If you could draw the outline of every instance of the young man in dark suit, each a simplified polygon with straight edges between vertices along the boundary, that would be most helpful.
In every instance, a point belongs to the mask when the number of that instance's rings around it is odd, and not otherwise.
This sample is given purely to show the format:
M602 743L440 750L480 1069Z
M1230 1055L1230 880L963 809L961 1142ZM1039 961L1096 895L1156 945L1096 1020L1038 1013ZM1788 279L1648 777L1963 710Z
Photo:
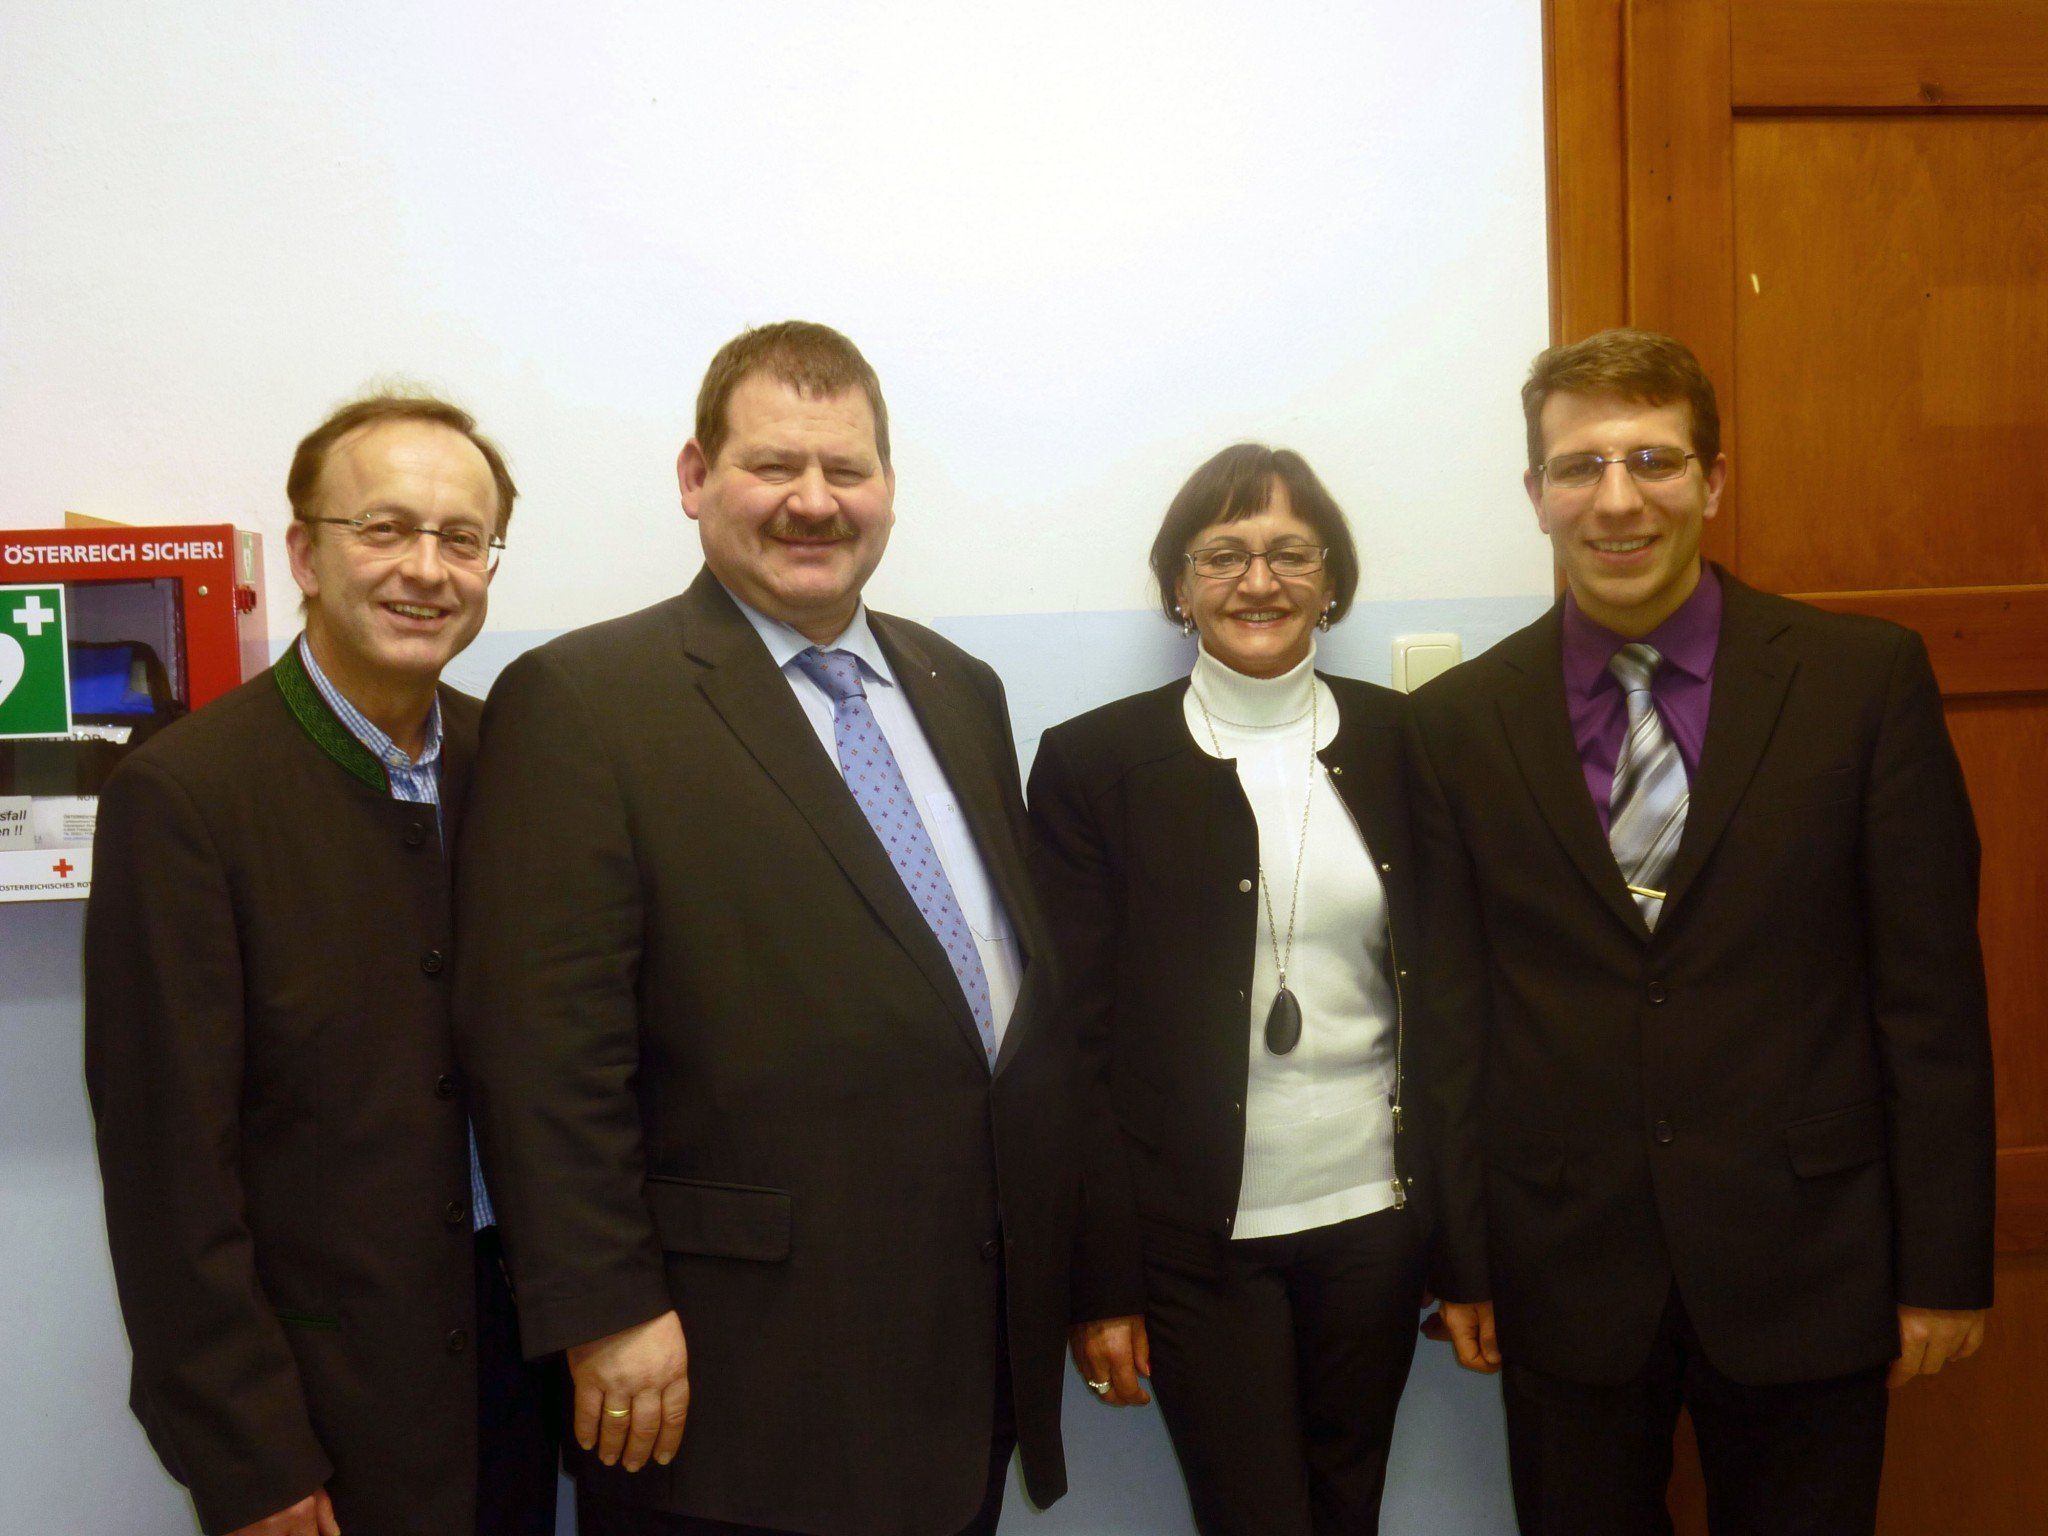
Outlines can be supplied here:
M540 1536L552 1533L557 1459L544 1406L546 1378L520 1361L511 1299L468 1133L449 1029L450 879L443 850L460 817L480 711L476 701L438 685L441 670L477 634L516 490L498 452L460 409L430 398L379 396L344 407L300 444L289 477L291 568L305 598L306 631L270 671L151 739L118 768L101 799L86 935L86 1071L96 1123L115 1276L135 1356L132 1404L167 1470L190 1489L203 1530L250 1536Z
M1026 824L1002 688L992 671L930 631L861 603L895 515L886 412L873 370L843 335L792 321L743 333L713 358L679 467L683 506L700 531L706 567L680 596L546 644L509 667L492 691L462 855L460 1049L478 1091L479 1125L518 1285L528 1354L565 1348L574 1383L580 1527L585 1536L770 1530L856 1536L943 1536L994 1529L1012 1445L1037 1503L1064 1491L1058 1413L1075 1183L1071 1043L1047 1009L1050 947L1025 860Z
M1422 1069L1439 1223L1435 1285L1461 1364L1504 1374L1516 1509L1529 1536L1669 1532L1664 1502L1677 1411L1692 1413L1718 1536L1862 1536L1874 1527L1888 1387L1976 1350L1990 1300L1993 1142L1988 1027L1977 929L1978 838L1924 645L1912 631L1755 592L1698 554L1727 476L1712 386L1682 344L1652 333L1613 330L1539 356L1525 389L1530 497L1568 587L1551 613L1418 693L1425 937L1436 1024Z

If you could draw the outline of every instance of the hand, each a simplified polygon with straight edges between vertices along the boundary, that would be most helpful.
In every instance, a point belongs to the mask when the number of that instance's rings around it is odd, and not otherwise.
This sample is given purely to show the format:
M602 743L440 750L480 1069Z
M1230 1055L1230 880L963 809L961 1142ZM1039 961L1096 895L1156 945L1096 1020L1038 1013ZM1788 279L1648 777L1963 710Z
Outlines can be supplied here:
M1131 1315L1076 1325L1070 1329L1070 1345L1074 1361L1086 1383L1109 1382L1109 1392L1097 1394L1103 1402L1115 1406L1143 1406L1151 1401L1150 1395L1139 1383L1139 1378L1150 1376L1149 1340L1143 1316Z
M1982 1310L1945 1310L1902 1306L1897 1307L1900 1333L1900 1355L1891 1365L1886 1384L1895 1389L1919 1375L1934 1375L1949 1361L1964 1359L1977 1352L1983 1341L1986 1313Z
M227 1536L340 1536L340 1529L327 1491L323 1488L285 1509L231 1532Z
M672 1310L648 1322L567 1350L567 1361L574 1388L573 1430L578 1444L586 1451L594 1448L604 1465L622 1464L628 1472L639 1470L650 1458L665 1466L679 1449L688 1407L687 1351L678 1315Z
M1455 1350L1458 1364L1464 1369L1491 1375L1500 1369L1502 1357L1497 1343L1494 1306L1492 1302L1462 1303L1444 1301L1439 1304L1439 1310L1423 1323L1423 1331L1427 1337L1449 1341Z

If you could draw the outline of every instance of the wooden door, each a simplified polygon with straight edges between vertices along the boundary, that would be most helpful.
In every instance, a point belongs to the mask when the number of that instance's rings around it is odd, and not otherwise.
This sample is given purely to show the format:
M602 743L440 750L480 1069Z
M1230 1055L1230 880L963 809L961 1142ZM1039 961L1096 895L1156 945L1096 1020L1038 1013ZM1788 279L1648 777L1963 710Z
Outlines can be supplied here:
M2048 0L1546 0L1553 334L1567 340L1622 322L1670 331L1692 345L1719 388L1733 474L1707 548L1753 585L1911 624L1928 640L1985 842L1983 931L1991 993L1999 1121L1998 1294L1983 1354L1895 1395L1881 1528L1889 1536L2037 1536L2048 1531ZM1683 1530L1705 1529L1688 1446L1672 1499Z

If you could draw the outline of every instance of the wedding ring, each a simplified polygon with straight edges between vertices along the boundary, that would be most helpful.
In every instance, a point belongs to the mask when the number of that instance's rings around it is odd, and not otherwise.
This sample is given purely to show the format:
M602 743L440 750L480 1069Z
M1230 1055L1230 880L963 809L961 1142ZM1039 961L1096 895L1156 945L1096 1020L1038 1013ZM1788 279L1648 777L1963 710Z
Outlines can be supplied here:
M1111 1388L1111 1383L1106 1380L1102 1381L1086 1380L1087 1387L1099 1396L1107 1396Z
M603 1410L607 1417L618 1418L626 1418L631 1416L631 1407L618 1408L608 1407Z

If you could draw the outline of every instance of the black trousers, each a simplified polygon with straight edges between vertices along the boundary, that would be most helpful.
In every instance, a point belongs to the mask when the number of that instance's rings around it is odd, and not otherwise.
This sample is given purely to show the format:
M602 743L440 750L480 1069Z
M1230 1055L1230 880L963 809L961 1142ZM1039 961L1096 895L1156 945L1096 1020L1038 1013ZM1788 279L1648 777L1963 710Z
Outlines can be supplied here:
M1673 1529L1666 1503L1675 1426L1682 1405L1692 1416L1705 1482L1710 1530L1716 1536L1870 1536L1875 1527L1887 1408L1884 1366L1817 1382L1754 1386L1728 1379L1706 1359L1675 1286L1649 1359L1633 1380L1612 1387L1575 1384L1508 1361L1502 1373L1514 1497L1522 1536L1668 1536Z
M1206 1536L1371 1536L1376 1533L1396 1410L1414 1355L1423 1282L1422 1243L1411 1211L1391 1209L1300 1233L1235 1241L1148 1222L1142 1228L1153 1385L1186 1482L1197 1528Z
M595 1497L579 1482L577 1498L578 1536L787 1536L769 1528L735 1524L631 1506ZM1013 1431L1008 1437L999 1437L992 1447L989 1477L982 1508L958 1536L994 1536L1000 1515L1009 1461L1015 1445Z
M564 1370L559 1360L530 1364L521 1355L516 1309L496 1228L487 1226L475 1235L476 1351L479 1419L479 1470L476 1510L476 1536L554 1536L558 1487L559 1442L567 1398Z

